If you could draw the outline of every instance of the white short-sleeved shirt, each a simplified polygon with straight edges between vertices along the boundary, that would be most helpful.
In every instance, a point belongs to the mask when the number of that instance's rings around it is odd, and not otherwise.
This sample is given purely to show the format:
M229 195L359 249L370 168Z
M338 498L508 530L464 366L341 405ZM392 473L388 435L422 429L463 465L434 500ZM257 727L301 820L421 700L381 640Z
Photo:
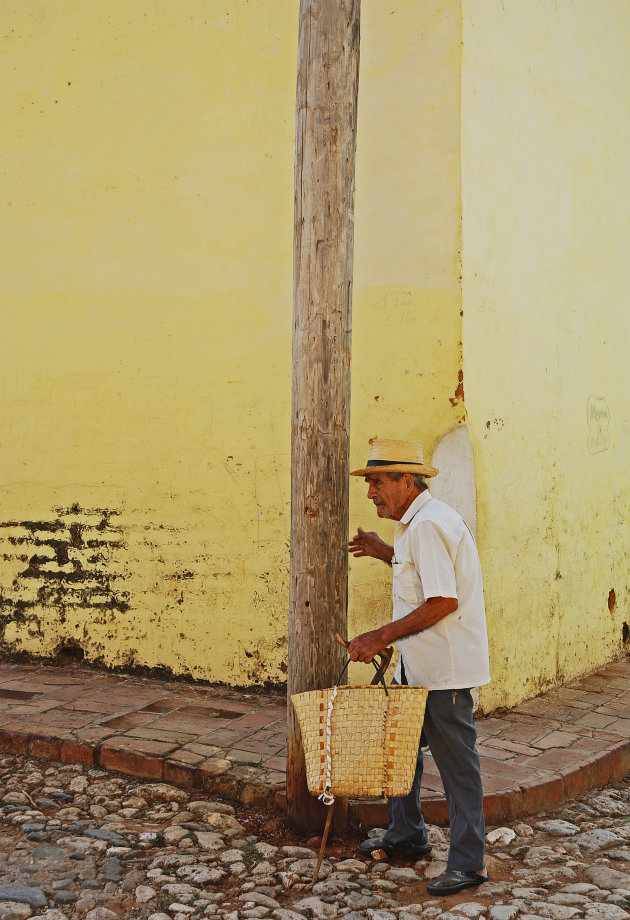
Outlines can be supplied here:
M457 512L424 490L412 503L396 526L394 542L393 577L393 619L397 620L407 615L432 597L449 597L458 599L457 609L427 629L398 640L398 647L404 663L407 681L414 685L424 686L431 690L469 688L490 682L488 647L481 569L476 544L467 526ZM401 678L399 665L396 675L397 681Z

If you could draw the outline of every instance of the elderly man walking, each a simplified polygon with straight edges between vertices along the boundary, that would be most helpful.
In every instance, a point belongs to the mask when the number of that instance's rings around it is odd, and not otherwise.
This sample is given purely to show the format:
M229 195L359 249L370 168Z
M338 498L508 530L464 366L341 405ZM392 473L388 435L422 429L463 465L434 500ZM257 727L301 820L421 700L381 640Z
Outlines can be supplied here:
M444 785L450 824L450 846L446 871L428 884L429 894L446 895L482 884L487 878L484 862L485 832L482 785L470 688L489 683L488 645L480 563L473 537L461 516L446 504L431 497L426 481L439 471L424 464L421 446L414 442L372 439L367 466L351 474L364 477L379 517L397 521L393 548L374 533L359 529L349 544L349 551L356 557L370 556L381 560L393 568L393 621L352 639L348 648L351 660L368 662L387 645L396 640L401 655L394 681L427 687L429 691L416 773L410 794L388 801L390 824L384 836L368 839L359 846L359 852L367 856L376 849L417 858L431 850L419 800L423 766L422 745L429 745Z

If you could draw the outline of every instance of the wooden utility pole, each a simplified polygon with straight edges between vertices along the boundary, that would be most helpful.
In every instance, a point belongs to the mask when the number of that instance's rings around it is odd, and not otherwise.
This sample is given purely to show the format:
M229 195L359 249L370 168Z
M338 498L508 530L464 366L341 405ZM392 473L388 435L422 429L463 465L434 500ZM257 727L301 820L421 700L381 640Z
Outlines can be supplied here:
M359 59L360 0L301 0L296 109L292 448L291 554L288 653L288 749L287 780L288 822L297 830L309 833L322 828L326 809L307 792L304 761L297 722L290 700L291 694L333 685L344 662L344 652L334 639L335 632L347 635L348 512L351 320L353 237L354 176ZM345 802L339 802L335 826L344 824Z

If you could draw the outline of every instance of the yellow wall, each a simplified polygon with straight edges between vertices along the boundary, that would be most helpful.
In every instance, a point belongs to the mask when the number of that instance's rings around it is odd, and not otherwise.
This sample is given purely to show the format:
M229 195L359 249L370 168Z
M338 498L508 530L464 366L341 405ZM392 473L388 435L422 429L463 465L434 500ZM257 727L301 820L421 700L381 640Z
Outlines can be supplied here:
M628 113L630 6L623 0L541 2L525 0L464 0L462 124L464 363L468 425L475 450L478 503L478 530L488 608L494 681L481 697L486 709L513 703L623 653L623 625L629 623L627 550L630 545L630 490L627 469L630 429L626 392L630 332L627 301L630 228L626 191L630 183L630 124Z
M0 281L5 330L2 343L0 397L1 522L1 582L8 647L49 655L68 640L80 643L87 656L109 664L136 663L244 682L261 679L259 656L269 662L269 676L278 679L286 611L283 588L287 567L291 304L293 131L297 13L294 2L259 3L86 3L4 3L2 9L3 41L0 123L4 140L2 229L4 266Z
M5 323L0 349L0 605L3 651L51 656L69 644L107 665L139 665L241 684L283 680L286 667L288 572L294 110L298 4L293 0L163 3L8 2L0 10L2 33L0 124L3 141L0 302ZM420 437L427 449L462 417L459 258L459 16L457 4L405 1L387 10L377 3L364 8L357 173L352 462L363 464L369 436ZM352 621L359 624L389 614L387 575L366 561L352 572ZM353 481L352 525L373 526L361 483Z

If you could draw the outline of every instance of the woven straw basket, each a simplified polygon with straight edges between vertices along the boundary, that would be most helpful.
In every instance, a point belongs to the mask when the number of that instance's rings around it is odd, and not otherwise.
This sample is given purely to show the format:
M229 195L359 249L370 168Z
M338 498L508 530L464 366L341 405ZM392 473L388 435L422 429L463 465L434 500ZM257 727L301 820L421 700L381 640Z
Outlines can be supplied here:
M341 686L293 695L291 699L299 720L305 754L308 789L314 796L326 792L341 796L366 797L401 796L410 791L413 780L428 690L424 688L390 684L386 695L382 686ZM336 690L330 715L330 764L327 749L327 722L330 700Z

